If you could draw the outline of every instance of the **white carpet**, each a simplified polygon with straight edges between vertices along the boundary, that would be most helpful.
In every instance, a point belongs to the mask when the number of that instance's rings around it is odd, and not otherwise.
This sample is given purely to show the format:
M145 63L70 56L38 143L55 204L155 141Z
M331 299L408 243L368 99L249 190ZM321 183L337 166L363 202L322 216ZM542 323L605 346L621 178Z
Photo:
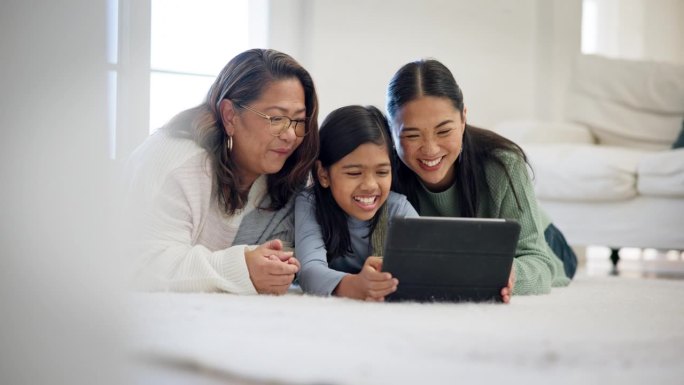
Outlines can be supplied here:
M367 303L335 298L322 298L290 294L283 297L216 294L135 294L132 300L132 347L135 357L170 362L232 381L309 384L443 384L464 383L633 384L683 384L684 375L684 281L651 280L607 277L580 277L567 288L556 289L548 296L513 297L511 304L409 304Z

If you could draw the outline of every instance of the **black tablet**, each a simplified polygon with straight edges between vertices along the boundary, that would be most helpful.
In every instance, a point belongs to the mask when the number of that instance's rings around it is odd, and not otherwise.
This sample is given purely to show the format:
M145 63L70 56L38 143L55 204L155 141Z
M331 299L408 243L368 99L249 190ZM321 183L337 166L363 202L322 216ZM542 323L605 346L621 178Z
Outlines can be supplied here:
M383 256L383 271L389 272L399 280L398 290L386 297L387 301L495 301L502 302L500 290L507 285L520 231L520 225L515 220L436 217L411 217L407 218L395 217L390 223Z

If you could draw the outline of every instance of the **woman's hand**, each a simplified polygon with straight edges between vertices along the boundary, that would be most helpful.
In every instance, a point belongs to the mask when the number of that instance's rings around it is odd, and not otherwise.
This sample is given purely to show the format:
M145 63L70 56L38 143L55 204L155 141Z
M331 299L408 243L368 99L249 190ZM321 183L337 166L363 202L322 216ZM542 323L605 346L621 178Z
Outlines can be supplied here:
M511 269L511 272L509 278L507 287L502 288L501 293L502 299L504 303L509 303L513 292L514 282L515 284L515 273L514 264Z
M283 251L282 241L276 239L267 242L250 251L245 251L245 258L250 278L258 293L263 294L285 294L287 291L300 267L299 261L294 258L292 251Z
M369 256L366 260L361 270L358 274L351 274L344 276L333 293L338 296L365 300L374 301L383 301L385 296L397 290L398 280L392 277L390 273L382 272L382 258L374 256Z

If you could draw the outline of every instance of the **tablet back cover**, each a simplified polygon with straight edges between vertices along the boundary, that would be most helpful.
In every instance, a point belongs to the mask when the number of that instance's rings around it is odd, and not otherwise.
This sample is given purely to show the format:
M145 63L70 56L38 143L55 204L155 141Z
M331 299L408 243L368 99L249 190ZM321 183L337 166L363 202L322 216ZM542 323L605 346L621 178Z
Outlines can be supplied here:
M416 218L393 218L386 241L383 265L383 271L388 271L399 280L398 290L385 298L389 301L411 300L418 301L501 301L500 290L507 285L521 227L517 222L509 220L433 217L418 217Z

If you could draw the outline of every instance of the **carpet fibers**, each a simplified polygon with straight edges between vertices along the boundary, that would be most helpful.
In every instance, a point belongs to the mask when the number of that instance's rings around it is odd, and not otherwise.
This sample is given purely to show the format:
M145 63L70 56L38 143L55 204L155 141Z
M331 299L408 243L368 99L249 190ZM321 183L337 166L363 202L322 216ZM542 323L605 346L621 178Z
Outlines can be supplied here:
M550 295L513 297L511 304L460 304L370 303L337 298L323 298L292 294L280 297L166 293L134 294L130 304L131 355L139 362L165 368L158 372L190 371L199 376L211 376L221 383L268 384L427 384L481 383L626 384L681 384L684 377L684 281L654 280L611 277L578 277L569 287L554 289Z

